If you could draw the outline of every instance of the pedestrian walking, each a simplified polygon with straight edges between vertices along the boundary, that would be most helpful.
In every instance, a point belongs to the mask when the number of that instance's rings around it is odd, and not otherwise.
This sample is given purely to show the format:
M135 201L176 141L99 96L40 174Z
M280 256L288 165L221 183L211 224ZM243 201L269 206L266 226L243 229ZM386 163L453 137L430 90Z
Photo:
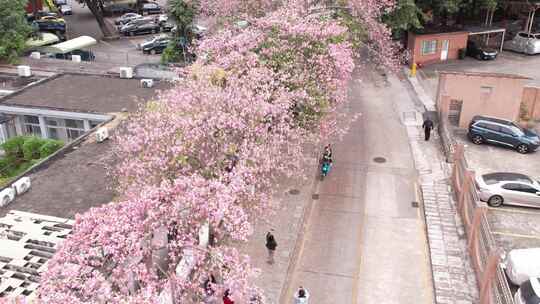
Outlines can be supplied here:
M272 229L267 233L266 238L266 247L268 251L268 261L266 261L270 264L273 264L274 262L274 253L277 247L277 243L274 236L271 232L274 230Z
M234 304L234 300L233 302L230 298L230 292L228 288L227 290L225 290L223 298L223 304Z
M432 130L434 126L434 125L433 121L428 118L426 118L422 126L424 130L425 134L425 141L429 141L430 135Z
M308 304L309 298L309 293L306 289L301 286L300 286L294 295L294 304Z

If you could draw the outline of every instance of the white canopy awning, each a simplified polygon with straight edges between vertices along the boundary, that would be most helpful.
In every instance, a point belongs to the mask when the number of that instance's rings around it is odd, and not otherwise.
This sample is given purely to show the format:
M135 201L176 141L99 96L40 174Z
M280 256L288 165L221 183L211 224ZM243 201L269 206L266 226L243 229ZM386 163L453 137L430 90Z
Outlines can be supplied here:
M51 44L56 43L61 40L57 37L57 36L51 33L44 32L39 34L39 36L35 38L31 38L26 41L26 47L30 49L34 49L39 47L44 46Z
M96 44L98 42L94 38L87 36L81 36L76 38L60 43L47 47L44 50L45 52L57 54L65 54L69 52L91 46Z

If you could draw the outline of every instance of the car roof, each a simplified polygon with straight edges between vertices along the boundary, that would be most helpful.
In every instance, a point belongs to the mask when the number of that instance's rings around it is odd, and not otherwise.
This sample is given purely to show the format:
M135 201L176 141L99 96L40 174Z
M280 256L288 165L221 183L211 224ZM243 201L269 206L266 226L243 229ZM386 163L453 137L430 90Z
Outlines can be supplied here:
M523 174L506 172L494 172L496 173L491 173L482 175L482 178L486 184L490 185L495 184L501 182L520 182L528 184L533 184L533 179L532 179L528 176Z
M479 115L475 115L472 119L472 122L475 122L481 120L489 121L506 125L515 125L512 121L504 119L488 116Z

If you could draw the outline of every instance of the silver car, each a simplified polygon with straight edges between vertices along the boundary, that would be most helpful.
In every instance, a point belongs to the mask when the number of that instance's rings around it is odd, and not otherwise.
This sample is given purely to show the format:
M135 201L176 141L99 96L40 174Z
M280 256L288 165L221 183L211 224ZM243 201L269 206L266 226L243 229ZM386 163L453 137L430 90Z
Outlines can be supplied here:
M480 200L486 202L493 207L498 207L504 204L525 206L534 207L540 207L540 183L537 181L526 175L516 173L496 172L498 173L493 173L476 176L476 187L478 191Z
M540 53L540 34L536 33L518 32L518 34L511 40L504 43L504 49L510 50L527 54L531 55Z

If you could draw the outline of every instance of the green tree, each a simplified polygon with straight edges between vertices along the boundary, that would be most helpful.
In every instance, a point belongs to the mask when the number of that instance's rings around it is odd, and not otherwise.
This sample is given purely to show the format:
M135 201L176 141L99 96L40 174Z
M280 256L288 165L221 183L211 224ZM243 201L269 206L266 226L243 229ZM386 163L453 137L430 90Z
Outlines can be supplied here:
M423 27L422 23L424 20L424 15L422 11L416 4L414 0L398 0L396 4L396 8L389 13L383 16L383 21L392 29L393 33L411 30L412 29L419 29Z
M26 0L0 0L0 60L5 60L11 63L16 61L18 57L24 50L26 41L32 30L26 19L25 12Z
M462 5L465 1L463 0L417 0L416 3L421 10L426 13L431 12L433 17L432 19L433 23L442 23L442 25L446 25L449 18L459 12Z
M164 51L161 59L163 63L185 61L187 48L193 38L193 34L191 30L193 22L198 10L198 1L170 0L169 3L169 16L173 19L177 26L177 29L172 40Z

